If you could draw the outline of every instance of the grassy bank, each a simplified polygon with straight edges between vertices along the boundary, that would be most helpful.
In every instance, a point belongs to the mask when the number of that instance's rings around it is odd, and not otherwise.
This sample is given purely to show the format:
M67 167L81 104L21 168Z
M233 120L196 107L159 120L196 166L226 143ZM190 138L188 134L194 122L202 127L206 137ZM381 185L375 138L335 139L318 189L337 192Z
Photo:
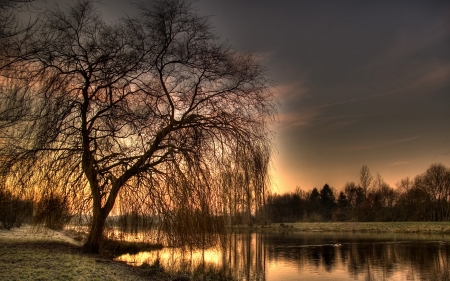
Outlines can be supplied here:
M81 247L82 243L79 234L72 231L55 231L43 228L37 229L30 226L25 226L8 230L0 230L0 280L135 280L152 280L156 281L187 280L231 280L232 278L220 271L208 270L204 272L193 272L191 277L187 278L185 274L169 273L159 263L151 264L146 263L138 267L129 265L123 262L113 260L114 256L125 252L130 253L161 249L163 245L152 245L140 242L106 241L101 254L94 254L83 252Z
M141 268L133 267L121 262L116 262L111 259L101 255L95 255L82 252L79 242L66 235L62 232L57 232L49 230L42 230L37 231L29 227L24 227L20 228L16 228L10 231L4 230L0 230L0 280L155 280L159 281L166 280L173 280L175 277L163 272L160 268L151 267Z
M232 229L249 229L268 231L278 231L285 230L301 232L347 232L370 233L418 233L441 234L446 234L450 235L450 222L298 222L294 223L271 224L264 226L243 227L241 226L232 227Z

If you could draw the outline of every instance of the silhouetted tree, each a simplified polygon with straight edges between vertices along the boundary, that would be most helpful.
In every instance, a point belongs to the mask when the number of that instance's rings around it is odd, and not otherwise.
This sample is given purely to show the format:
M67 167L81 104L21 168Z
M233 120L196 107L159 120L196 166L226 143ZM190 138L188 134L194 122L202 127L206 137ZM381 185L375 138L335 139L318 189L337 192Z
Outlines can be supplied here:
M267 204L265 205L266 211L268 215L272 222L292 222L302 220L306 210L305 208L307 203L301 192L298 191L294 193L287 193L280 195L274 194L268 196Z
M342 208L343 209L348 208L349 204L349 202L344 192L342 190L339 194L337 202L338 208Z
M346 182L344 189L344 193L348 201L349 207L349 214L351 219L355 220L359 220L361 215L360 211L365 200L364 190L353 182L348 182L347 184Z
M381 206L382 206L380 219L383 221L392 221L396 220L396 212L395 207L397 203L398 197L398 192L397 192L391 187L386 183L383 183L379 189L377 191L380 195Z
M432 211L432 202L426 191L417 187L413 186L402 192L399 196L396 206L397 219L401 221L422 221L433 220Z
M367 194L366 199L363 205L362 215L364 220L369 221L391 221L395 219L395 205L397 198L397 194L383 179L379 173L377 176L370 191Z
M307 210L309 219L314 221L318 220L322 220L321 211L320 194L317 188L316 187L310 192L308 202L308 206Z
M320 194L317 188L315 187L311 192L309 196L309 201L312 202L319 202L320 198Z
M447 167L442 164L436 164L431 165L423 174L416 177L414 181L414 185L427 193L432 204L432 216L433 220L440 221L446 221L450 220L450 171Z
M349 202L344 192L342 190L339 194L337 201L337 209L335 214L336 218L336 220L340 221L344 221L348 220L349 216L348 211L349 213Z
M449 220L450 210L450 170L442 164L432 164L424 173L415 177L414 181L408 177L401 180L397 185L397 189L390 187L383 179L380 174L370 180L371 184L365 196L364 189L353 182L347 182L336 200L334 190L326 183L320 191L316 187L308 192L295 191L298 197L293 194L286 194L271 196L269 201L271 205L267 208L271 214L271 218L276 218L276 222L291 221L300 218L299 212L303 212L302 220L316 221L321 220L354 221L420 221L433 220L444 221Z
M367 193L371 186L373 181L373 177L370 172L370 170L367 165L363 165L360 171L360 186L363 190L364 194L365 197L367 194Z
M106 219L113 208L119 194L127 188L164 216L166 222L177 222L180 207L213 216L223 210L222 187L219 175L225 173L228 165L237 165L241 155L237 151L251 151L258 147L271 147L267 122L275 112L272 93L263 69L252 55L238 53L223 43L211 29L208 19L197 15L189 2L174 0L153 1L151 6L139 6L141 14L138 18L125 18L113 23L106 23L96 10L94 1L80 0L65 11L57 8L43 13L30 34L14 36L11 46L4 55L10 63L2 70L1 77L8 77L8 83L18 83L33 99L33 111L38 119L22 123L15 127L18 136L11 145L19 153L10 163L15 172L52 180L59 178L72 195L82 201L91 200L92 221L85 247L93 251L98 251ZM239 189L239 196L248 190ZM265 166L258 171L266 173ZM251 177L260 176L250 172Z
M407 177L403 179L402 179L396 184L397 188L397 189L400 193L404 193L408 191L409 190L414 187L414 181L412 180L408 177Z
M332 215L335 209L335 203L336 205L334 191L330 188L328 184L325 184L321 190L320 191L320 196L321 212L325 220L330 220L332 219Z

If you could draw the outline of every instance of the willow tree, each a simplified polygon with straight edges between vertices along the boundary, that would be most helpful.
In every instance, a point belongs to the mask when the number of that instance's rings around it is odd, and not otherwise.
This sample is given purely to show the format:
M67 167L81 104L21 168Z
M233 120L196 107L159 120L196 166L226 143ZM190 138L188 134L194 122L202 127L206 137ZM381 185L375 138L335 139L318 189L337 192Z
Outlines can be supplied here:
M10 164L25 173L38 167L44 178L59 178L74 195L90 200L92 221L85 248L98 252L106 219L120 194L127 190L149 197L162 214L180 204L212 213L220 209L221 187L217 178L229 163L236 160L235 151L244 147L270 147L270 133L266 124L275 114L272 93L263 68L255 56L234 51L217 36L208 19L197 14L189 1L159 0L148 6L139 6L140 16L117 19L115 22L105 21L95 7L95 2L82 0L65 9L57 8L46 11L41 15L31 34L15 37L7 50L1 50L9 63L2 71L3 83L18 83L33 97L33 115L40 117L16 126L16 139L7 147L18 152Z
M17 10L25 9L27 3L32 2L32 0L0 0L0 48L4 50L10 48L9 44L13 41L11 39L20 35L23 36L28 33L33 25L32 21L25 22L21 20L17 13ZM12 126L25 117L28 108L25 95L19 88L15 87L14 83L8 83L8 85L1 83L0 86L0 130L4 130L4 129ZM7 67L9 60L2 55L3 52L0 52L0 69ZM0 144L2 141L0 137L0 139Z

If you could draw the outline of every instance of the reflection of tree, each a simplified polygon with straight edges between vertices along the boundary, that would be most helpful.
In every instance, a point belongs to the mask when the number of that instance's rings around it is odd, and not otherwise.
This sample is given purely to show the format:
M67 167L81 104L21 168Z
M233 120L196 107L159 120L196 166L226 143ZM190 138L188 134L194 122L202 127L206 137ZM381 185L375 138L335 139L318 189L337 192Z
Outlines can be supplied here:
M332 246L332 245L326 245L321 248L322 252L322 257L323 263L327 272L331 272L334 266L335 262L335 248L337 248Z
M311 251L310 252L310 258L312 262L315 266L317 268L319 267L321 258L320 255L320 248L316 247L312 247Z
M440 246L436 243L411 244L407 243L387 243L377 244L379 243L363 244L358 243L350 245L350 250L347 252L348 262L347 262L349 273L352 277L360 279L360 275L364 275L365 280L388 280L399 269L407 266L413 281L416 277L420 280L447 280L444 272L449 272L448 262L450 258L449 247Z
M329 239L320 238L316 235L306 236L298 236L286 234L257 234L256 241L246 240L241 240L242 243L252 243L251 248L262 252L266 262L262 258L257 259L253 255L253 262L247 259L245 263L235 264L235 266L255 266L255 268L241 268L239 272L260 273L266 263L277 261L290 262L295 264L299 272L306 272L310 267L317 271L333 272L339 268L346 268L350 277L359 280L392 280L399 272L405 279L408 275L411 280L450 280L450 245L437 242L410 242L404 243L384 241L349 239L341 244L335 244ZM250 275L248 280L265 280L264 274Z
M237 233L228 235L226 244L223 248L222 259L223 270L228 269L232 271L232 275L238 280L256 280L261 281L265 280L265 266L266 258L265 239L263 238L263 234L254 234L250 233L236 234Z
M347 270L349 279L360 280L397 280L398 278L412 280L450 280L450 243L421 241L417 242L391 242L390 238L361 236L345 237L332 235L326 236L316 235L304 235L272 233L235 233L227 235L221 248L215 250L214 259L205 258L208 254L198 255L199 250L180 252L175 248L163 250L159 253L154 252L152 257L145 260L151 266L159 257L164 263L164 267L171 262L173 268L168 270L177 270L185 272L193 272L200 276L203 270L218 273L222 276L233 276L235 280L245 280L266 281L268 270L275 264L284 264L297 269L299 276L303 273L319 272L339 275L341 270ZM129 257L129 261L139 264L139 257L132 261ZM168 250L173 252L163 253Z

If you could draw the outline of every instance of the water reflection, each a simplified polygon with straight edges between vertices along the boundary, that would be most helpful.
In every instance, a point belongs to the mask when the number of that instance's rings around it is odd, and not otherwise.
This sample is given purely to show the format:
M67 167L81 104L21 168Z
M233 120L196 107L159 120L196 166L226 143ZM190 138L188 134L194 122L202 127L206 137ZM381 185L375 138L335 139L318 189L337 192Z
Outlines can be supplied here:
M255 280L259 281L286 280L450 280L450 236L404 235L343 234L308 233L249 233L227 235L225 246L213 249L191 251L176 249L164 249L160 251L148 252L130 256L126 255L118 258L138 265L144 262L152 264L158 259L166 269L181 272L192 272L201 268L213 268L234 276L238 280Z

